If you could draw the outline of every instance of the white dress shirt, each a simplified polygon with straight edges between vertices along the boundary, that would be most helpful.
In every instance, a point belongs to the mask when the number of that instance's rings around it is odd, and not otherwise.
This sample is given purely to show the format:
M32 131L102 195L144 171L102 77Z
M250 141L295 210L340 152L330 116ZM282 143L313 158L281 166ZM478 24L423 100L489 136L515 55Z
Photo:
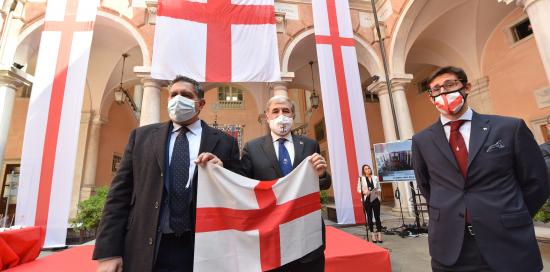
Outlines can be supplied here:
M466 120L459 129L459 131L461 134L464 140L467 149L469 152L469 143L471 131L471 122L473 114L472 108L468 108L466 112L461 116L457 119L460 120ZM449 140L450 136L450 124L451 120L441 115L440 120L443 126L446 136L447 140Z
M195 122L187 126L188 131L186 134L189 144L189 154L190 158L189 173L189 177L186 186L187 189L190 186L193 176L196 165L194 162L198 156L200 144L201 144L202 127L200 119ZM170 136L169 151L169 163L171 163L172 154L175 142L176 139L179 133L181 126L173 122L173 128L172 132Z
M279 156L279 144L278 139L280 138L284 138L288 139L283 143L286 148L288 152L290 157L291 163L293 166L295 153L294 147L293 140L291 133L290 133L284 137L281 137L272 132L271 131L271 135L273 140L273 144L277 158L278 160Z

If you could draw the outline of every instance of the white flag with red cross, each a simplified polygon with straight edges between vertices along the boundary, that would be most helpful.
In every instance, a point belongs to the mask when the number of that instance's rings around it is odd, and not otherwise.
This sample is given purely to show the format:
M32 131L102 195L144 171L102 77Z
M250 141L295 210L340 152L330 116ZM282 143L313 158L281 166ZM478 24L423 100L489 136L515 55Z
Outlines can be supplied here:
M312 3L316 45L322 96L324 103L324 113L327 131L328 148L330 152L330 163L338 223L344 224L366 222L359 194L355 191L362 165L367 164L372 166L369 136L361 86L357 57L348 1L344 0L313 0Z
M35 74L26 122L21 163L21 169L16 210L16 225L46 227L45 247L56 247L65 245L77 150L81 111L95 18L99 0L49 0L47 4L43 30L40 43Z
M280 73L274 9L274 0L159 0L156 22L151 73L152 77L158 79L171 80L177 75L183 75L194 79L200 82L271 82L280 80Z
M322 220L320 210L319 178L309 160L305 160L289 174L281 179L269 181L258 181L241 176L211 163L199 168L197 195L194 271L262 271L274 269L304 256L322 245Z

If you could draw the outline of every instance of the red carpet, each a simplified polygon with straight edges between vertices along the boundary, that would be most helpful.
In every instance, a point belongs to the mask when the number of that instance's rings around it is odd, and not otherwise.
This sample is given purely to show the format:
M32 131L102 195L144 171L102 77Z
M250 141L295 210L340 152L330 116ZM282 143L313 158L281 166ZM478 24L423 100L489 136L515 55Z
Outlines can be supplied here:
M325 251L326 265L325 270L328 272L347 271L345 272L356 271L391 272L390 254L388 250L332 227L326 227L326 240L327 246Z
M32 262L26 263L11 269L5 270L11 272L34 272L38 271L43 272L57 272L68 271L91 272L96 272L96 263L91 259L94 246L78 246L36 260Z
M327 227L326 231L327 247L325 252L326 258L326 271L331 272L344 271L348 272L353 271L391 272L391 268L389 252L385 249L339 230L332 227ZM33 271L50 272L67 271L94 272L96 269L96 263L91 260L93 246L77 246L64 251L47 256L29 263L24 264L5 271L14 272L26 272Z

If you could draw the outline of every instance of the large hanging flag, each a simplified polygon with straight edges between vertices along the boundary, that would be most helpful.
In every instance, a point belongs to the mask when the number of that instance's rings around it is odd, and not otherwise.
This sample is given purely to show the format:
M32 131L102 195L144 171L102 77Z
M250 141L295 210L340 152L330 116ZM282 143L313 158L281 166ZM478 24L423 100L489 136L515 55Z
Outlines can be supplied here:
M313 0L312 3L317 54L323 101L324 113L327 130L328 147L330 151L330 161L338 223L360 223L365 222L360 196L354 189L356 188L362 163L372 165L370 144L361 88L357 58L349 10L348 0Z
M271 82L280 80L280 71L278 54L273 0L159 0L153 49L153 54L151 74L153 78L171 80L177 75L184 75L201 82Z
M322 246L322 220L320 210L320 199L318 177L308 158L305 160L289 174L281 179L269 181L261 181L249 179L212 164L199 168L197 195L194 271L264 271L273 269L300 258Z
M46 228L45 247L56 247L65 245L77 149L82 104L94 23L97 11L98 0L49 0L46 7L45 22L40 44L35 75L30 100L24 135L20 177L16 213L16 225L41 226Z

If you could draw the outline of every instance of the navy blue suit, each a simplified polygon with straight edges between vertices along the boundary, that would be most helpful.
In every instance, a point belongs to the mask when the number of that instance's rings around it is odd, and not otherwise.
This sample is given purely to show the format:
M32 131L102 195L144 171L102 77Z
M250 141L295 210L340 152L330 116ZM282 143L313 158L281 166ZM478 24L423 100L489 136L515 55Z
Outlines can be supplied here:
M549 191L546 167L540 151L530 131L522 120L514 118L478 114L473 112L469 145L467 181L464 180L451 150L442 125L440 121L413 136L412 145L413 165L419 188L426 198L429 206L429 247L432 258L443 265L451 266L456 262L459 256L465 233L465 212L467 208L475 234L475 242L481 254L491 268L496 271L542 271L542 263L531 217L535 214L548 197Z

